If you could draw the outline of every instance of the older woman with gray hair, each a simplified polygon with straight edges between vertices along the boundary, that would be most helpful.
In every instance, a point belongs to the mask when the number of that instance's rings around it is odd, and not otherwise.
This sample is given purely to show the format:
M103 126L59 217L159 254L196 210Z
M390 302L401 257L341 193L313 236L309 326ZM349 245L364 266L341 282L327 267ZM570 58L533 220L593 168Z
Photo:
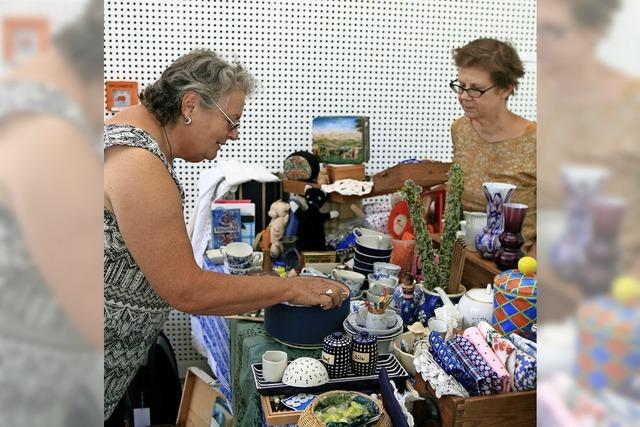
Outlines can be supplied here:
M104 416L108 418L122 397L152 344L156 339L172 307L187 313L210 315L229 315L255 310L285 301L303 305L321 305L327 310L342 302L341 288L333 281L317 278L282 278L267 276L259 279L202 271L194 259L183 218L183 193L171 163L176 157L191 162L214 159L228 140L238 140L239 124L246 98L254 89L254 79L241 65L226 63L209 50L195 50L178 59L165 70L159 80L145 88L141 96L142 102L115 115L104 127L104 328L105 385Z

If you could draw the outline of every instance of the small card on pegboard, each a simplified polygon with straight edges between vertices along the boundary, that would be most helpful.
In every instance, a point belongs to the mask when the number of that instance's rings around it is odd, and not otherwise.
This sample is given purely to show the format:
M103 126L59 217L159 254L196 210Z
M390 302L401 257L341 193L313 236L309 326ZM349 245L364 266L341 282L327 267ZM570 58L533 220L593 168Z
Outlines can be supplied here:
M110 112L116 112L128 107L138 104L138 81L107 81L105 89L106 97L106 110Z

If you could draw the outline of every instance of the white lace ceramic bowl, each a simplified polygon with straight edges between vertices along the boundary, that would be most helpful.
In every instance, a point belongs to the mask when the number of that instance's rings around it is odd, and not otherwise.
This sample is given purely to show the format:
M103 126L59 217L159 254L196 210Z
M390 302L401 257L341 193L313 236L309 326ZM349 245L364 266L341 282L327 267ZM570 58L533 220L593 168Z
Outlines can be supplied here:
M319 360L308 357L301 357L291 362L287 367L283 375L282 382L287 385L294 387L306 388L315 387L328 383L329 379L328 373L324 365Z

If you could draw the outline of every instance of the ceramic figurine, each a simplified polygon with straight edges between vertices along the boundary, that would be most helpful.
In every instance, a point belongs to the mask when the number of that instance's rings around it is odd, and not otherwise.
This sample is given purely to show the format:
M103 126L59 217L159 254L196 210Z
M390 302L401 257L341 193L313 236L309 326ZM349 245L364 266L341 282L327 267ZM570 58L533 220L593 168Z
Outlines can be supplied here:
M435 315L435 310L444 304L438 292L427 290L422 283L420 285L422 296L417 311L417 316L419 321L426 325L429 319ZM457 303L467 290L462 284L458 288L459 292L455 294L446 294L453 304Z
M421 290L414 285L414 277L410 273L406 273L402 276L401 281L402 285L398 287L394 290L394 298L396 305L400 310L400 315L405 325L410 325L417 321L417 309L422 296Z
M480 233L476 236L476 247L484 259L493 259L495 253L500 247L499 237L502 233L504 229L504 214L503 216L504 203L508 203L513 193L517 187L511 184L494 182L487 182L482 185L487 203L487 224Z
M524 239L521 233L523 222L528 209L527 205L512 203L504 203L504 209L505 227L503 232L499 237L499 241L502 247L496 252L495 261L498 268L503 271L516 268L519 259L525 255L521 249L524 243Z
M377 337L368 333L369 332L362 331L353 337L352 352L352 366L354 374L358 376L362 376L373 375L377 373L378 355Z
M341 332L333 332L332 334L324 338L323 343L321 360L326 368L330 378L341 378L347 376L351 370L352 343L350 338Z

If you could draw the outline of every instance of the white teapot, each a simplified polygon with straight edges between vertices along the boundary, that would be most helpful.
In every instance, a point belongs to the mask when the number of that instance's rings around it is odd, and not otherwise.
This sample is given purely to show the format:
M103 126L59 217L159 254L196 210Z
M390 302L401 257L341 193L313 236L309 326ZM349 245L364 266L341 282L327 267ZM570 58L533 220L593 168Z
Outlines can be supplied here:
M463 317L463 324L464 328L477 325L480 321L484 320L491 324L493 312L493 301L494 293L491 284L488 284L486 288L479 288L469 289L461 298L457 306Z

